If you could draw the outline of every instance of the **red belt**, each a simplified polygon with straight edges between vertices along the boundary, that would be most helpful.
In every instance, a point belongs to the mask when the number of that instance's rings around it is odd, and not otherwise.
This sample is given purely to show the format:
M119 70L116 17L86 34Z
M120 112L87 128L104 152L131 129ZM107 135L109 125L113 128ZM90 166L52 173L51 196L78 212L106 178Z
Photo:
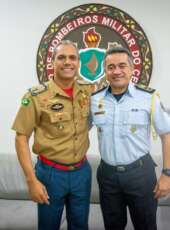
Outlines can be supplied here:
M74 170L81 167L86 159L87 159L85 155L84 157L81 161L74 164L67 165L59 163L57 163L48 159L45 157L41 155L40 156L39 154L38 159L41 161L45 164L49 165L55 168L66 171Z

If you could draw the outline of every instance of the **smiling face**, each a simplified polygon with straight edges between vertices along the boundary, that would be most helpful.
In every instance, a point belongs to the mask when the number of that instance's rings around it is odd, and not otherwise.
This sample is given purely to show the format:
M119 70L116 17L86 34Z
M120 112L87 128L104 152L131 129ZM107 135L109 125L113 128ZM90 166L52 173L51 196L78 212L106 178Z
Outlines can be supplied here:
M117 94L122 93L127 89L129 82L131 79L133 70L133 66L129 59L128 55L125 53L112 53L114 54L109 54L106 58L104 63L104 67L107 80L110 82L110 85L113 93Z
M78 52L74 46L70 44L62 44L57 47L57 51L53 62L54 68L54 81L61 82L72 82L74 79L77 73L79 66L79 59Z

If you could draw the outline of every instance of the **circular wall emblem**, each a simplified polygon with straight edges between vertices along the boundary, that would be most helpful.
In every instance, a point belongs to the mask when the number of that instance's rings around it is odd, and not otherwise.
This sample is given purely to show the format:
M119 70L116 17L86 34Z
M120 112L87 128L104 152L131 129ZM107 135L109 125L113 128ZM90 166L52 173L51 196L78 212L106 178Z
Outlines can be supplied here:
M45 32L40 42L37 54L37 72L39 81L43 82L53 78L53 73L52 56L54 48L61 40L68 39L76 43L80 51L80 64L79 77L98 85L98 88L105 80L103 66L103 59L106 49L113 46L122 46L129 49L133 57L134 69L132 80L135 83L140 83L148 85L150 80L152 69L152 54L149 42L143 30L137 22L133 18L123 11L117 8L111 6L100 4L84 4L71 9L55 19L49 26Z

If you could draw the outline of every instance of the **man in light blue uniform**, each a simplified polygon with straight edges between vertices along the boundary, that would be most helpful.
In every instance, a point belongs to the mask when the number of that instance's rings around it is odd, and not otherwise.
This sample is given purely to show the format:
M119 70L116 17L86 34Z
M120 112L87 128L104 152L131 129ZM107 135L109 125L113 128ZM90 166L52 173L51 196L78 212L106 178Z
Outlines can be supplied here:
M99 148L102 159L98 168L97 175L100 193L100 201L106 230L124 230L127 222L127 205L128 207L135 230L157 230L156 221L157 199L170 193L170 118L160 102L159 98L156 94L155 90L143 86L135 85L130 82L133 70L133 60L129 51L122 47L116 47L107 51L104 60L104 67L109 86L93 94L91 101L91 111L93 122L97 127L98 133ZM150 134L153 127L161 138L163 153L163 167L162 174L157 182L155 171L155 164L150 155Z

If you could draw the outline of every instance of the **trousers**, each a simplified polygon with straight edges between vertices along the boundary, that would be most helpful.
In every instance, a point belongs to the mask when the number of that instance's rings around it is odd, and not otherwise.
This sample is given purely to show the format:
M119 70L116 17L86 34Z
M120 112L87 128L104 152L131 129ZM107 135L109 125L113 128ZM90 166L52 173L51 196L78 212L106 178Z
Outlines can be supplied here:
M129 210L130 214L133 225L135 230L157 230L156 221L157 201L154 197L153 191L157 181L155 171L155 164L149 154L148 154L141 158L137 161L129 165L123 166L113 166L109 165L102 160L97 170L97 178L99 186L100 196L100 200L101 208L103 216L105 228L107 230L124 230L126 226L127 222L127 207Z
M64 205L66 209L67 227L68 230L88 230L88 220L90 199L91 187L91 168L88 162L89 161L85 161L82 166L78 169L67 171L60 170L53 167L49 165L44 164L43 162L38 160L38 161L35 167L36 173L37 178L45 185L49 196L50 205L42 204L38 204L38 230L60 230L61 219L64 207Z

